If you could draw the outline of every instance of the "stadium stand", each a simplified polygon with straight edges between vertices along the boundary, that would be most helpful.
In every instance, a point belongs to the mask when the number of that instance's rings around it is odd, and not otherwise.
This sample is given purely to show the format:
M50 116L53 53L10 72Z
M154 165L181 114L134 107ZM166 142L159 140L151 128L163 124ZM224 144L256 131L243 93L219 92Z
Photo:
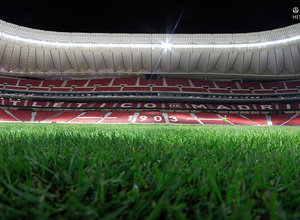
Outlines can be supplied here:
M87 86L87 87L100 86L100 85L103 86L109 86L111 83L112 79L110 78L108 79L94 79L90 80Z
M132 86L136 85L137 81L137 77L129 77L125 78L121 77L123 78L115 78L113 82L113 86L128 85L132 85Z
M88 81L86 80L68 80L66 84L65 83L65 87L70 87L74 86L81 87L85 87L85 83L86 85Z
M167 86L185 86L189 87L190 85L190 83L188 79L184 79L170 78L165 78Z
M191 79L192 84L196 87L202 87L215 88L215 86L213 82L214 81L201 80L195 79Z
M248 89L252 88L250 89L255 89L259 90L262 89L260 83L256 82L240 82L238 83L242 89Z
M13 86L5 86L5 89L12 90L27 90L27 87Z
M32 111L24 110L21 111L17 110L9 110L10 113L18 119L24 122L30 122L32 118Z
M124 89L121 91L150 91L151 87L147 87L143 86L144 87L140 86L138 87L136 86L127 86L122 88Z
M8 111L6 110L0 109L0 121L3 122L19 122L22 121L18 119L14 116Z
M282 94L289 93L297 93L299 92L297 88L292 88L286 89L283 82L275 82L273 87L271 82L263 83L247 82L239 83L242 86L237 86L237 82L210 81L204 80L163 78L156 80L146 80L141 77L133 77L110 79L75 80L40 80L24 79L0 78L0 89L5 90L16 91L47 92L74 92L83 93L107 91L116 92L122 91L127 92L141 91L150 92L152 91L157 92L163 92L165 91L183 93L202 93L231 94L256 94L258 95L282 93ZM290 86L298 85L290 81L289 80ZM168 84L164 84L165 80ZM6 84L7 81L10 84ZM192 82L192 87L190 83L190 82Z
M177 87L165 87L161 86L163 87L152 87L152 91L169 91L174 92L178 92L181 90Z
M63 85L64 81L62 80L44 80L41 85L41 87L50 87L48 86L61 87Z
M0 77L0 92L7 98L2 98L1 105L9 109L5 110L1 109L1 121L43 122L48 123L54 121L61 123L156 123L179 124L223 124L222 117L227 116L227 124L232 125L300 125L297 113L300 111L299 102L295 100L299 93L298 89L299 81L273 82L239 82L200 80L194 79L166 78L162 77L156 80L147 80L142 77L135 77L71 80L48 80L20 79L5 77ZM157 96L174 97L166 101L134 101L135 94L145 96ZM93 101L86 97L100 97L104 96L121 97L124 92L129 101ZM183 94L187 94L186 99L194 97L195 102L177 102L177 97L184 97ZM199 95L203 98L211 100L210 104L196 102ZM278 102L269 103L270 95L278 99ZM248 100L241 104L235 99ZM227 99L232 99L232 103L222 102ZM74 112L68 110L78 109L83 111ZM76 100L70 102L67 97ZM54 109L65 109L58 111L51 111ZM91 111L103 109L107 111ZM284 113L284 111L292 111L292 113ZM234 115L229 111L235 111ZM33 109L40 109L38 112ZM118 111L122 109L127 111ZM253 112L257 114L248 114ZM259 102L264 99L263 103Z
M223 117L225 117L225 115L228 122L229 123L231 123L235 125L259 125L253 121L250 120L245 117L242 116L244 115L232 114L219 114Z
M105 111L87 111L89 112L84 112L82 113L78 116L71 120L70 121L70 122L75 123L97 123L108 113Z
M243 115L243 117L253 122L258 124L259 125L268 125L268 124L267 120L266 115L260 114L249 114L247 115Z
M235 82L230 82L222 81L224 82L220 81L215 81L215 84L220 88L225 88L238 89L238 88Z
M208 93L208 90L203 88L187 88L183 87L180 89L184 92L188 92L201 93Z
M256 94L272 94L276 92L273 90L254 90L252 91Z
M39 112L34 112L36 113L34 118L34 122L43 122L48 120L49 123L51 121L51 117L52 118L56 115L60 114L60 112L54 111L37 111Z
M90 92L95 90L95 88L91 87L85 87L81 88L79 87L75 87L77 88L73 88L72 91L75 92Z
M153 123L158 123L156 124L166 123L164 116L162 115L163 113L159 111L142 111L137 114L139 115L135 114L136 118L137 116L136 123L146 123L144 124Z
M300 125L300 115L298 114L293 115L292 117L282 124L283 125Z
M274 88L279 89L285 89L285 86L283 82L262 82L261 84L264 89L270 89Z
M280 114L278 115L272 115L272 124L275 125L283 125L289 121L294 115L295 117L295 114Z
M27 91L49 91L49 88L42 87L44 88L40 87L31 87L27 89L29 90Z
M25 79L27 80L23 79L20 79L19 84L17 85L22 86L29 86L27 85L34 86L40 86L42 82L41 80L31 80Z
M300 82L298 74L298 53L299 39L290 39L280 30L272 30L266 38L266 32L260 32L257 41L251 49L234 47L233 44L240 44L241 40L246 44L252 43L254 35L245 34L245 38L238 35L211 35L212 41L207 38L208 48L202 44L201 35L181 35L171 42L172 54L164 54L164 45L156 45L162 40L156 35L140 35L138 40L136 35L127 34L121 35L109 34L89 41L90 34L82 34L86 39L80 43L73 33L67 33L71 44L67 43L64 34L57 32L55 42L49 38L48 33L10 24L3 21L0 25L3 33L0 43L5 49L1 51L0 70L1 121L48 122L55 121L65 123L164 123L223 124L222 118L227 114L228 124L267 125L299 125ZM25 42L29 48L34 44L28 39L35 39L34 55L20 51ZM284 48L278 57L274 58L272 54L276 55L277 46ZM270 41L266 44L266 39L280 40L276 46ZM230 47L219 46L229 43L225 38L230 36ZM296 41L292 44L280 42L287 38L287 42ZM95 47L97 43L101 43L102 47ZM230 56L237 52L236 58ZM299 31L295 25L293 31ZM41 42L40 35L45 38ZM37 57L43 53L43 58ZM67 47L60 47L66 43Z
M168 115L168 119L170 124L200 124L200 122L194 117L189 113L187 112L168 112L167 115Z
M48 122L56 121L55 122L65 123L70 121L76 117L83 112L76 112L71 111L67 112L61 112L53 117L51 118L49 118L43 121Z
M221 93L222 94L227 93L231 93L231 91L227 89L222 89L212 88L207 90L212 93Z
M171 112L167 111L163 112L159 111L112 111L44 111L16 110L6 110L0 109L0 122L34 122L49 123L53 122L64 123L97 123L120 124L129 123L133 124L137 123L144 124L155 123L162 124L182 124L223 125L223 117L227 117L227 125L257 125L261 126L270 125L299 125L300 121L300 115L291 113L285 114L273 114L269 115L261 114L238 114L226 113L198 112L188 113L190 112Z
M199 113L194 113L197 118L201 124L214 124L218 125L219 124L223 124L223 119L214 113L201 112Z
M50 91L61 92L70 92L71 90L71 88L67 88L63 87L64 88L51 88Z
M294 80L296 81L289 81L285 83L288 89L299 88L300 88L300 81L298 80Z
M297 89L284 89L280 90L276 90L277 93L297 93L300 91Z
M132 123L132 121L134 118L134 112L132 111L116 111L112 112L107 112L106 115L98 122L107 123Z
M253 94L253 92L251 90L247 89L235 89L230 91L233 93L236 94Z
M9 85L13 85L16 86L19 80L20 79L10 78L0 78L0 84L6 85L5 84Z
M139 85L142 86L152 85L159 86L164 86L164 83L162 77L161 79L153 80L147 80L141 77L140 77L139 81Z

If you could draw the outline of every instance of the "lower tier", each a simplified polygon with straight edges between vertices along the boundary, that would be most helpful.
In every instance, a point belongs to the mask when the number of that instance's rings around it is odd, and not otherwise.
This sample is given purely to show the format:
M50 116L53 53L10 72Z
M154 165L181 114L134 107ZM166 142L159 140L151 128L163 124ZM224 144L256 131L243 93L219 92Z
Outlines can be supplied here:
M38 122L49 123L53 122L62 123L106 123L143 124L151 123L166 124L197 124L201 125L216 124L224 124L224 118L226 115L226 124L231 125L290 125L295 126L300 125L300 114L280 114L276 115L254 114L223 114L200 112L193 113L185 112L175 112L145 111L76 111L43 111L15 110L6 110L0 109L0 122Z

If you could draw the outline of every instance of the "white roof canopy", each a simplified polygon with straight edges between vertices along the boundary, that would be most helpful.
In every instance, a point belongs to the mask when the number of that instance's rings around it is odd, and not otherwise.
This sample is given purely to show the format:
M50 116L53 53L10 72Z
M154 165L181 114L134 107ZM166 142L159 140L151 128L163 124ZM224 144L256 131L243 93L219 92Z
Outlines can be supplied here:
M175 75L176 74L197 74L202 75L219 74L229 76L235 75L241 78L245 76L265 76L277 78L279 76L298 77L300 69L300 28L298 24L275 30L261 32L241 34L119 34L70 33L45 31L15 25L0 20L0 71L18 74L27 73L39 76L49 73L80 74L90 73L100 75L105 73L136 74L154 73Z

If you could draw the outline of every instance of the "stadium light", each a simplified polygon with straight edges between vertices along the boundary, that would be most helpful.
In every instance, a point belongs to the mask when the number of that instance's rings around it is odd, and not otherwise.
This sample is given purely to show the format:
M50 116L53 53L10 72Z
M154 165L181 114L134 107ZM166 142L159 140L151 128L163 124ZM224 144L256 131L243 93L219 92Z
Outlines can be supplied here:
M161 45L161 47L165 50L171 50L172 48L172 43L167 42L163 42Z

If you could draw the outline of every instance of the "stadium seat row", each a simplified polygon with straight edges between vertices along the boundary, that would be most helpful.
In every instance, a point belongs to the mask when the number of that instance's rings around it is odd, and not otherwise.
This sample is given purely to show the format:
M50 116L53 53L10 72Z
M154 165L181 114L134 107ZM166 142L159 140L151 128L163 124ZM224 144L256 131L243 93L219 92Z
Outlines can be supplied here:
M147 111L136 112L134 111L115 111L111 112L107 111L44 111L11 110L6 110L0 109L0 122L42 122L49 123L53 122L64 123L118 123L125 124L147 123L170 124L196 124L200 125L215 124L224 124L223 119L226 115L227 120L226 124L231 125L300 125L300 114L265 115L261 114L240 114L242 115L234 114L221 114L198 112L200 113L177 112L173 112Z

